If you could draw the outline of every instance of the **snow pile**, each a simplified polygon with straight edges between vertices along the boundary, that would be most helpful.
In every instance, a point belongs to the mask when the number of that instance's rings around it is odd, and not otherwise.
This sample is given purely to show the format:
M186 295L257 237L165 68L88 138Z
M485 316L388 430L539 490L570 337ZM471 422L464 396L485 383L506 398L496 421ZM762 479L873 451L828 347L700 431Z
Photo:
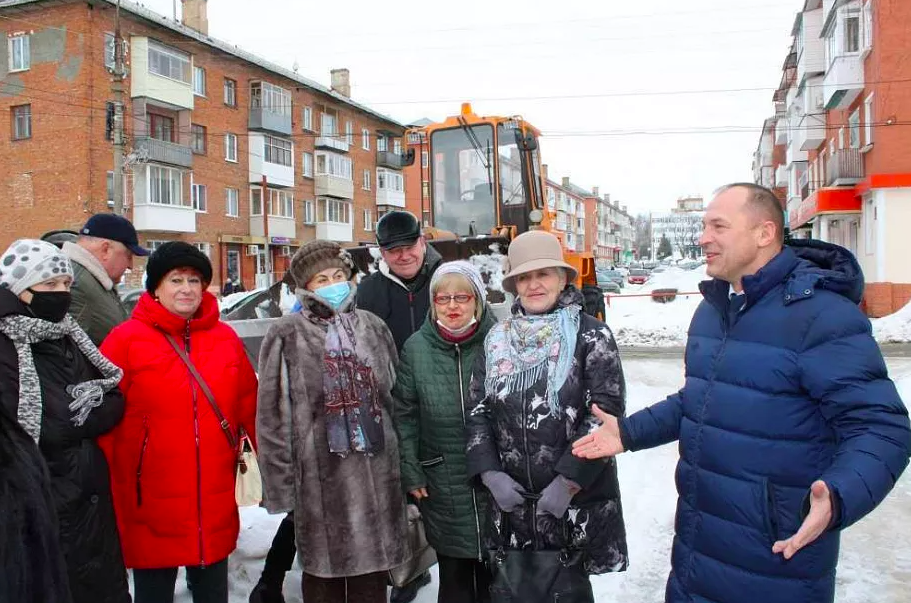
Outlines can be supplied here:
M219 299L219 309L222 310L232 306L241 300L264 290L264 287L250 291L246 291L230 294Z
M499 292L503 291L502 286L503 268L505 257L501 252L501 248L499 244L493 244L489 246L491 254L487 255L482 254L471 256L468 261L478 269L487 284L488 290Z
M882 343L904 343L911 342L911 303L907 303L903 308L896 312L883 318L871 320L874 336L877 342Z

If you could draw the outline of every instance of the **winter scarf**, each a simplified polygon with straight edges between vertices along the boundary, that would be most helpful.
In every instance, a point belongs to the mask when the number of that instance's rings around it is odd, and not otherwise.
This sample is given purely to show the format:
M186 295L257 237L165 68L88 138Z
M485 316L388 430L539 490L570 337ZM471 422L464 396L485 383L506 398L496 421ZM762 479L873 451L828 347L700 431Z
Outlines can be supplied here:
M557 309L549 313L540 315L525 315L518 303L511 316L492 328L485 339L486 357L485 391L487 395L503 397L509 394L529 389L546 374L547 378L546 400L551 416L557 416L559 412L558 394L571 370L580 322L581 305L577 303L567 303L575 289L569 288L558 297Z
M14 343L19 361L19 394L18 421L37 443L40 437L43 408L40 381L34 362L31 345L36 343L70 337L93 365L100 370L104 377L66 386L66 392L74 398L69 407L73 414L71 420L77 426L82 426L93 409L101 405L105 393L118 385L122 377L122 370L105 358L71 316L67 315L60 323L54 323L22 315L11 315L0 319L0 331Z
M337 312L332 311L317 295L305 290L297 289L296 293L301 302L319 315L328 324L324 350L323 385L326 426L330 452L345 457L352 452L372 455L384 451L384 429L378 388L373 369L366 360L357 355L354 337L354 313L348 310L353 306L355 287Z

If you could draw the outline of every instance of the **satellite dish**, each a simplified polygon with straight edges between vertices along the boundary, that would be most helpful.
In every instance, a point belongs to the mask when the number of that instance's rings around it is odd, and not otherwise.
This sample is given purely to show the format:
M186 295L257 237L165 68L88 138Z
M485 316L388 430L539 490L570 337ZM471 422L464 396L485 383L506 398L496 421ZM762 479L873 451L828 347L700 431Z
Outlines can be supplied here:
M297 60L294 61L292 68L295 73L297 73L299 69L299 64Z

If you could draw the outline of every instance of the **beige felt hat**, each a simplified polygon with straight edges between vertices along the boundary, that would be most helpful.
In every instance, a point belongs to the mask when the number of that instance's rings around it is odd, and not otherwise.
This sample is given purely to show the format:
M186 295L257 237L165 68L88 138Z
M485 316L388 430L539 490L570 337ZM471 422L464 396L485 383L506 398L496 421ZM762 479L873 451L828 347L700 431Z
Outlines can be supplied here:
M555 267L567 270L569 281L574 281L577 276L577 270L563 260L563 248L558 238L554 235L545 231L528 231L515 238L509 245L507 259L504 264L503 290L513 294L517 293L513 282L517 275L541 269Z

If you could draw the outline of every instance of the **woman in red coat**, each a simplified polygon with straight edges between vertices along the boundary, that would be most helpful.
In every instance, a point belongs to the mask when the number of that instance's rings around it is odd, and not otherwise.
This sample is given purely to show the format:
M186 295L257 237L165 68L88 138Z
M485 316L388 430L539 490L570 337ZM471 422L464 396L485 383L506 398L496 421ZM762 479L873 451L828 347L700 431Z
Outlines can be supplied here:
M100 350L125 372L120 384L126 400L125 418L105 443L112 469L115 506L127 568L133 568L135 603L155 603L172 600L178 566L186 566L194 602L228 602L227 557L235 549L239 526L235 487L237 455L206 395L170 342L168 336L186 353L207 385L234 435L241 427L254 437L257 378L236 332L219 320L219 310L215 297L206 291L213 275L209 259L192 245L172 241L159 247L148 259L146 289L130 319L113 330Z

